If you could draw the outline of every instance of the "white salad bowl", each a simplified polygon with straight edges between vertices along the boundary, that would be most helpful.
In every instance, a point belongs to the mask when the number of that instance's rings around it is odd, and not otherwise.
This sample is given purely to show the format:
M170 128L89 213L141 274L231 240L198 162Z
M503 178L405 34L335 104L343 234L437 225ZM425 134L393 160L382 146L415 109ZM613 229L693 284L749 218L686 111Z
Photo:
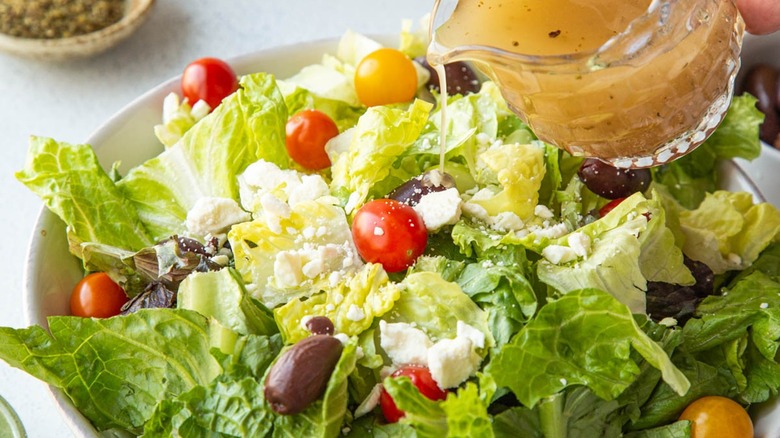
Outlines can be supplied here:
M54 315L69 315L69 297L72 289L83 275L80 262L69 253L64 223L44 207L39 214L29 246L24 282L25 290L24 301L27 323L47 327L46 317ZM161 122L163 99L172 91L179 91L179 78L175 77L165 82L141 96L121 110L96 131L85 141L93 146L102 165L108 169L116 160L121 162L120 171L124 173L130 168L160 153L163 147L153 134L153 126ZM335 53L338 40L317 41L267 50L228 60L238 74L262 71L270 72L281 78L289 77L305 66L319 61L324 53ZM66 395L54 387L49 388L65 421L76 437L91 437L99 435L95 428L73 405ZM757 200L763 199L762 194L739 165L728 161L721 168L727 190L751 192ZM391 46L396 37L374 37L381 42ZM763 158L753 164L759 168L763 165ZM779 159L770 167L775 170L780 164ZM777 198L780 191L769 193ZM765 168L765 174L770 174L770 168Z

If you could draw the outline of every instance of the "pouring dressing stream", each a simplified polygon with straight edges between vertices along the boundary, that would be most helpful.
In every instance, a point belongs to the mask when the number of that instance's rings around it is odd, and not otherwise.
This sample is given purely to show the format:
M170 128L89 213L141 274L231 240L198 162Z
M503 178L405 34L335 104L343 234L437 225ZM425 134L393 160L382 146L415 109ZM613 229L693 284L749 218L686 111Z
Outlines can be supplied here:
M442 65L457 61L469 61L498 85L509 106L542 140L555 145L574 155L600 158L618 167L644 168L662 164L687 154L704 141L723 119L732 97L734 80L738 67L744 25L732 0L436 0L430 30L429 63L437 69L441 81L445 77ZM446 84L442 85L442 118L446 119Z

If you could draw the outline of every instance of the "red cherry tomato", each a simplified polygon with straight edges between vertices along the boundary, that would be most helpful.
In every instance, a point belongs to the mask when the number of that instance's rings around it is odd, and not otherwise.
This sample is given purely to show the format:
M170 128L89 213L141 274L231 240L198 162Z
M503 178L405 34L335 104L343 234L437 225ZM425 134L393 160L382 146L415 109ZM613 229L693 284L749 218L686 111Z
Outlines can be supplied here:
M599 217L603 217L605 216L622 202L626 199L625 197L621 197L613 200L606 204L600 209L599 210Z
M70 302L71 313L76 316L103 318L114 316L119 314L122 306L129 300L124 290L109 277L106 273L99 272L90 274L81 279L72 292Z
M741 405L730 399L719 396L705 396L693 402L684 410L679 419L692 421L692 438L753 438L753 425L749 415Z
M199 100L203 100L213 109L219 105L223 99L237 90L239 85L236 74L232 68L222 60L214 58L201 58L189 64L183 72L181 80L181 88L184 95L192 106Z
M332 138L339 134L336 124L327 114L317 110L303 110L292 116L286 124L286 148L291 158L306 169L317 170L328 168L332 164L325 150L325 144Z
M405 376L409 378L422 395L431 400L437 401L446 399L447 395L447 391L441 389L432 377L428 368L420 365L405 365L394 372L391 377ZM387 422L392 423L396 422L406 414L398 408L389 394L383 387L380 396L380 405L383 414Z
M382 264L386 272L398 272L410 267L424 251L427 244L427 231L421 217L408 205L392 199L379 199L368 202L359 209L355 215L352 226L352 235L358 252L365 261Z
M411 101L415 96L417 88L417 74L413 62L403 53L395 49L387 48L382 48L371 53L363 58L356 68L354 79L355 89L359 100L366 106L384 105Z

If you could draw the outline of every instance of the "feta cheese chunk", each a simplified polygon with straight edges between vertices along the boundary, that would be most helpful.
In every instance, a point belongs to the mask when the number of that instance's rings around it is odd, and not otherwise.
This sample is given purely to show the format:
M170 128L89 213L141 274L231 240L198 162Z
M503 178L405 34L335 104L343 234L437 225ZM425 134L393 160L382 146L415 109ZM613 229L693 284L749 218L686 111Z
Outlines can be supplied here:
M459 193L456 188L450 188L443 191L437 191L428 193L421 197L418 203L412 207L422 218L428 232L434 232L447 225L455 224L461 216L461 211L462 201Z
M380 331L380 346L385 352L394 364L409 364L428 365L428 350L433 344L429 338L422 330L418 329L407 323L388 323L384 321L380 321L379 325Z
M442 389L450 388L458 386L470 376L476 373L478 369L482 359L474 350L474 345L468 337L458 336L453 339L441 339L428 350L428 366L432 377Z
M568 244L570 248L574 251L577 256L582 257L587 257L590 252L591 248L591 241L590 237L586 234L579 232L572 232L568 237Z
M469 339L475 347L480 349L485 347L485 336L483 332L476 328L464 322L459 320L457 323L457 337L464 337Z
M202 197L197 200L195 204L187 214L186 221L186 225L189 232L195 235L202 236L209 234L217 234L225 231L232 225L250 220L250 214L240 208L237 202L232 199L217 197Z
M363 310L356 305L355 304L351 304L346 314L346 318L352 321L357 322L362 320L365 318L365 314Z
M549 261L554 264L567 263L576 259L577 259L577 254L573 249L566 246L556 245L549 245L542 250L542 256Z

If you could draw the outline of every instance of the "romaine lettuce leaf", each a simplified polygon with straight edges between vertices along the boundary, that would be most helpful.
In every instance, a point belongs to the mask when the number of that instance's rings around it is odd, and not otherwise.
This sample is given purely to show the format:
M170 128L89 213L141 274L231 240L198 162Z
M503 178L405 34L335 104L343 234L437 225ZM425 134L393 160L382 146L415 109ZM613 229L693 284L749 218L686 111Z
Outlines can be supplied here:
M488 315L461 290L457 283L444 281L438 273L430 272L417 272L409 275L401 281L400 286L401 293L391 312L384 318L388 322L399 322L414 323L433 340L456 338L457 332L457 322L461 321L478 329L486 335L486 346L492 346L494 342L487 320Z
M39 325L24 329L0 328L0 358L57 388L62 389L85 416L100 430L119 428L138 433L152 413L158 402L185 392L199 385L207 385L218 373L219 365L209 353L209 328L206 318L194 312L185 310L154 309L139 311L129 315L104 319L58 316L48 318L51 335Z
M428 121L429 112L432 105L421 100L415 100L408 110L390 107L371 107L360 118L355 128L339 135L350 136L348 150L341 152L328 150L332 163L332 188L335 192L348 194L347 213L350 213L366 201L372 188L388 176L396 160L400 156L413 144ZM412 173L404 176L403 181L416 175Z
M684 394L690 385L687 379L672 363L664 350L640 329L628 308L606 293L597 290L587 289L572 292L542 307L535 318L525 326L509 344L505 345L486 367L485 372L493 377L498 385L509 387L524 406L533 407L541 400L573 385L585 385L601 398L609 400L618 396L637 379L640 369L630 356L632 348L639 352L644 359L662 372L663 379L679 394Z
M291 343L296 342L311 334L302 323L304 316L327 316L333 323L337 333L343 333L349 336L357 336L370 327L375 319L390 311L401 293L398 286L390 281L388 276L380 264L367 264L353 274L344 277L342 281L305 300L297 298L291 300L286 304L273 310L274 314L286 342Z
M730 270L744 269L757 259L761 251L771 243L780 240L780 211L766 202L754 206L752 196L747 193L735 193L724 191L717 191L711 194L707 194L696 210L686 210L679 213L680 226L685 238L683 250L690 258L705 263L717 274Z
M242 77L240 90L228 97L211 113L187 131L180 141L156 157L131 170L117 185L135 207L142 221L155 241L183 232L187 213L201 197L218 197L238 200L238 183L236 177L250 164L262 158L287 169L290 160L285 147L285 126L288 114L284 101L272 75L260 73Z
M278 231L261 217L253 221L235 225L227 235L235 257L235 265L251 294L271 309L297 297L305 297L330 287L330 274L344 269L348 271L356 269L362 264L353 245L351 233L344 210L340 207L317 201L306 201L293 205L288 218L280 218ZM304 267L310 261L320 267L305 274Z
M72 145L41 137L31 137L24 169L15 174L16 178L42 199L48 208L56 214L66 223L71 251L78 257L82 257L81 243L94 242L131 251L136 251L153 244L154 240L145 228L133 203L128 201L99 163L91 147L87 145Z
M233 268L227 268L217 271L201 272L194 272L186 277L179 286L177 297L177 307L196 311L205 316L216 319L221 325L241 335L255 334L260 335L271 335L278 332L273 316L267 308L249 296L245 289L238 273Z

